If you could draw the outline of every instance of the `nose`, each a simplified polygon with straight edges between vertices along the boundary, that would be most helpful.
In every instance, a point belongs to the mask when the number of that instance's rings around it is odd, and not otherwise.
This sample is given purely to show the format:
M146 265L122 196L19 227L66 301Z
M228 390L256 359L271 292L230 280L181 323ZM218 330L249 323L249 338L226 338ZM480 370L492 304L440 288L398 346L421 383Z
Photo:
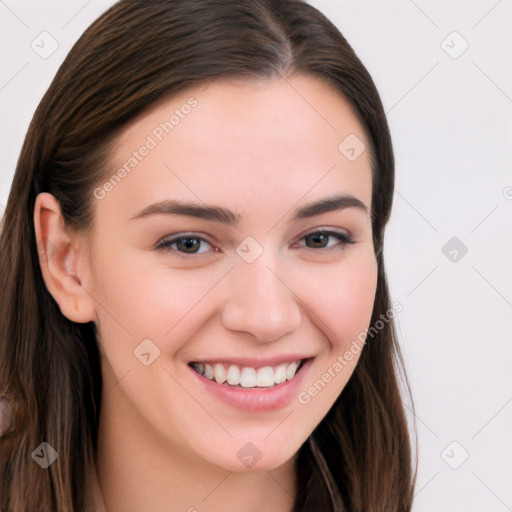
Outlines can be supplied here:
M256 261L249 263L238 261L236 266L230 274L227 292L228 298L222 312L222 321L225 328L231 330L249 333L261 342L271 342L295 331L299 326L302 320L301 309L290 278L289 273L279 272L275 259L271 256L269 251L265 250Z

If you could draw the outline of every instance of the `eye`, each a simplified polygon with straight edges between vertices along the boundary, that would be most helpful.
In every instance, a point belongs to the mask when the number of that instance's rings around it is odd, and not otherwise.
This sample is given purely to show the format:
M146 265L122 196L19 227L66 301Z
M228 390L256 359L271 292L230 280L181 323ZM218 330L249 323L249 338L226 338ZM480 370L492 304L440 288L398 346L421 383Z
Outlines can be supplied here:
M155 249L163 251L168 251L173 252L177 257L187 258L209 252L208 246L213 247L214 253L219 250L204 238L193 234L181 234L164 239L156 244ZM344 246L353 244L356 242L346 233L329 230L318 230L304 235L300 240L306 240L305 247L309 249L326 249L331 250L342 249ZM289 246L293 248L301 248L300 243L294 242Z
M347 245L350 245L355 243L351 236L345 233L329 230L318 230L305 235L300 239L306 241L306 247L313 249L334 249L338 248L340 249ZM293 242L292 247L296 248L298 244ZM338 243L329 243L334 239Z
M187 258L187 256L201 254L208 252L209 249L199 250L206 245L211 245L208 241L201 237L190 234L182 234L180 235L165 239L158 243L155 248L158 250L169 251L175 252L178 256Z

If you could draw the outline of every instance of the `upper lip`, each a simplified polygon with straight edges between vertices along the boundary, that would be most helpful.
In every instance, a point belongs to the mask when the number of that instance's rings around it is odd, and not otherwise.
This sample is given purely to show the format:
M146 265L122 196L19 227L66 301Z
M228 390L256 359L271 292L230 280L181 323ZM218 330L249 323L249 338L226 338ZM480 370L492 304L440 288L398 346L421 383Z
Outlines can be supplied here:
M195 359L189 362L191 363L205 363L212 366L218 363L223 363L229 365L236 365L246 367L260 368L270 366L276 366L285 363L290 363L315 357L310 355L303 355L291 354L289 355L281 355L264 359L260 358L234 357L230 356L210 358L209 357L202 359Z

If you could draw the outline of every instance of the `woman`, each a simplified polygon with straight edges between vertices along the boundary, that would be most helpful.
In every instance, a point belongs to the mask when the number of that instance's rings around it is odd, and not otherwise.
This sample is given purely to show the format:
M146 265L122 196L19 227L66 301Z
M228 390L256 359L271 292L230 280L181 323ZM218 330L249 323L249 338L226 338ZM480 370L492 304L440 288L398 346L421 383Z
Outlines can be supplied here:
M20 156L2 226L0 272L4 301L0 323L0 388L5 419L3 423L0 509L12 511L130 510L405 511L411 508L414 483L409 435L400 391L400 378L406 383L392 321L398 306L390 301L383 262L383 237L392 202L394 175L392 145L380 99L369 74L336 28L318 11L302 1L161 0L148 2L120 1L93 23L71 50L37 109Z

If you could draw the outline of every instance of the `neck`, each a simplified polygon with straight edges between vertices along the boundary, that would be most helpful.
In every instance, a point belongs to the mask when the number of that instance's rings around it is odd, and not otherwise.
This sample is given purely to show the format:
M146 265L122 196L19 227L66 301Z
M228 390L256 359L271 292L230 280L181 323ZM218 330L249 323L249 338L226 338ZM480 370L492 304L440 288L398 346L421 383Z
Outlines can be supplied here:
M295 490L295 476L294 459L275 469L268 471L237 473L215 465L201 458L198 454L187 452L180 446L173 446L168 440L164 440L151 430L125 401L119 399L122 391L118 387L103 397L100 417L97 458L99 486L103 495L105 512L139 512L146 509L155 512L173 511L198 512L205 509L211 512L291 512Z

